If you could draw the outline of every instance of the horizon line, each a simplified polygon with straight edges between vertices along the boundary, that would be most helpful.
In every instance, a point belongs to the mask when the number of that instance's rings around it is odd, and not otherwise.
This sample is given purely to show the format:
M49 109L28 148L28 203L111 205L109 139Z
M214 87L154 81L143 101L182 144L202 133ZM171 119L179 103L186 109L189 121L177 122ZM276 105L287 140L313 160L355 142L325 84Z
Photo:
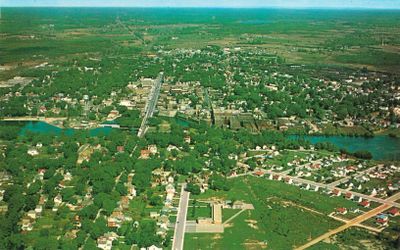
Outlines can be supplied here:
M147 5L139 6L110 6L106 5L102 6L73 5L62 5L58 6L54 5L31 5L21 6L11 5L1 6L0 4L0 8L89 8L132 8L145 8L149 9L152 8L165 9L169 8L192 9L276 9L299 10L313 9L318 10L400 10L400 7L394 7L390 8L386 7L351 7L329 6L325 7L319 6L299 6L295 7L285 6L145 6Z

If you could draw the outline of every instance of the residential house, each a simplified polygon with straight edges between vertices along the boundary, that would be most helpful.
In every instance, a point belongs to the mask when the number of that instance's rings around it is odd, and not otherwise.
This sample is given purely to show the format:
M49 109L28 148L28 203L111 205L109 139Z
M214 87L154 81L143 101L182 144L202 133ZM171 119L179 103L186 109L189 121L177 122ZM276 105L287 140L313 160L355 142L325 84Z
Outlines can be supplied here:
M344 215L347 214L347 208L343 207L338 208L336 209L336 213Z
M153 154L157 154L158 150L157 151L157 146L153 144L154 145L150 145L148 146L148 150L151 154L155 155Z
M349 192L348 191L345 195L345 198L350 200L354 198L354 197L353 193Z
M340 196L341 195L341 191L337 189L332 190L332 194L331 192L332 196Z
M368 200L364 200L360 202L359 205L366 208L370 207L370 202Z
M32 149L28 149L27 154L32 155L30 156L35 156L39 155L39 151L37 149L33 148Z
M389 210L388 214L393 217L398 216L400 213L399 209L397 208L393 208Z
M22 221L21 230L24 231L31 231L33 229L32 220L33 219L27 218L23 218Z
M142 151L141 149L140 157L138 158L143 159L149 159L150 157L150 152L149 150L143 149Z

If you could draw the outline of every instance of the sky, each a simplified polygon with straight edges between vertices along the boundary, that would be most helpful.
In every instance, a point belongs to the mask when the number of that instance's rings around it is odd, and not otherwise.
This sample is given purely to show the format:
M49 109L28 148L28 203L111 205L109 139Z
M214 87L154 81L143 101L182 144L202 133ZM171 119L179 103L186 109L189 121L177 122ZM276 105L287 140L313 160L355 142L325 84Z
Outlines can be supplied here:
M69 7L67 6L98 7L109 6L116 7L239 7L251 8L258 7L271 7L294 8L368 8L391 9L400 9L400 0L0 0L0 7L13 6L21 7L24 6L33 6L37 7L42 6Z

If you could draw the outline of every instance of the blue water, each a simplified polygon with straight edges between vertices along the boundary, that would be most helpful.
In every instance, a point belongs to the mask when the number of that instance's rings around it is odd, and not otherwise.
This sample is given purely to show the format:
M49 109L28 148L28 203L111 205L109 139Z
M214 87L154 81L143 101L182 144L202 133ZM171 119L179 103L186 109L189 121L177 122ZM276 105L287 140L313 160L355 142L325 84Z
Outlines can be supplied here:
M400 138L394 138L387 136L377 136L370 138L359 137L337 136L302 136L301 138L307 139L309 141L313 144L320 142L329 142L335 145L340 148L346 149L350 152L353 152L361 150L365 150L369 151L372 155L374 159L379 160L400 160ZM294 138L299 136L293 136Z
M27 122L21 129L21 134L24 134L29 131L31 132L40 133L54 134L59 135L63 134L68 135L73 135L77 130L71 128L65 129L59 128L57 127L44 122ZM112 129L113 128L106 127L104 128L97 128L88 130L90 135L90 136L94 136L98 135L102 133L106 135L110 133Z
M309 141L313 144L320 142L329 142L335 145L339 148L343 148L351 152L362 150L366 150L370 152L375 160L400 160L400 138L394 138L387 136L376 136L371 138L340 136L290 136L291 139L299 138L303 138ZM21 126L21 134L24 134L29 131L39 133L54 134L59 135L63 134L68 135L73 135L77 130L69 128L67 129L62 129L44 122L5 122L5 124L16 125ZM102 134L108 135L113 129L108 127L104 128L89 129L90 136L96 136ZM182 119L177 119L177 123L182 126L185 127L189 126L189 122Z

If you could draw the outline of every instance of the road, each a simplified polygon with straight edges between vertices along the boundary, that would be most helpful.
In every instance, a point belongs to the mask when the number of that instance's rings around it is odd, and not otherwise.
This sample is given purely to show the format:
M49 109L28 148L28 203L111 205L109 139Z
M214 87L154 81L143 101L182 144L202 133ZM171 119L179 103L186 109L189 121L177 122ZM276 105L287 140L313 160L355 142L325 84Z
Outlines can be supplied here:
M392 206L388 204L384 204L363 214L349 221L345 224L320 236L316 238L302 246L298 248L295 249L297 250L301 250L306 249L330 237L347 229L348 228L361 223L383 212L391 207ZM397 200L400 199L400 192L385 200L385 201L392 202Z
M172 246L172 250L182 250L184 245L184 236L186 228L186 220L190 193L186 191L185 192L186 184L182 184L181 190L180 199L175 227L174 236Z
M354 175L350 175L341 179L338 180L327 185L331 186L329 187L334 187L347 182L352 178L355 178L360 177L365 174L370 172L377 168L377 166L372 166L374 167L371 167L362 171L358 172Z
M156 80L155 81L153 86L149 94L149 97L145 107L144 116L140 127L138 133L138 137L143 137L147 131L148 127L147 122L148 119L152 117L156 107L161 88L161 87L163 80L163 72L160 72L160 73Z
M298 177L290 176L286 174L274 172L270 170L267 173L281 176L283 180L286 176L287 177L291 178L294 183L307 184L314 186L318 186L320 188L326 189L330 191L334 190L335 189L340 191L343 193L350 193L356 196L372 201L383 204L385 204L399 208L400 208L400 204L396 202L393 200L379 198L364 194L352 191L330 186L329 184L324 184L304 179Z

